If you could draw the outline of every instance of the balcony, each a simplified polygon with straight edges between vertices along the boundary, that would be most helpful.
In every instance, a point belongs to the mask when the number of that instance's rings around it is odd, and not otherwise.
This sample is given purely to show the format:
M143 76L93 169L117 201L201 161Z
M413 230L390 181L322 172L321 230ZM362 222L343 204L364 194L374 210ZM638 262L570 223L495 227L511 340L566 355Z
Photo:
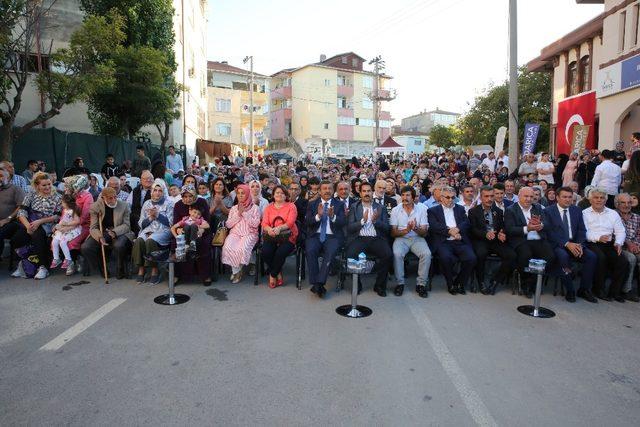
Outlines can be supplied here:
M354 93L354 89L352 85L338 85L337 88L337 95L340 96L344 97L349 98L353 97Z
M271 99L279 99L283 98L286 99L290 99L292 95L292 90L291 86L283 86L278 88L271 91Z
M341 117L354 117L354 110L351 108L338 108L337 113L338 116Z

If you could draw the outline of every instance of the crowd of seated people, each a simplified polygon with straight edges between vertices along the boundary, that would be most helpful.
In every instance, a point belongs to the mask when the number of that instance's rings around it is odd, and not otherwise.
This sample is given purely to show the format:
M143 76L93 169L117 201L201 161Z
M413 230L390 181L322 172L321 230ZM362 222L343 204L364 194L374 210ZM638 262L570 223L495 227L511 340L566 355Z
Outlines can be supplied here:
M18 265L12 276L44 279L59 268L69 276L86 268L88 274L104 274L101 253L105 248L118 280L133 275L136 283L159 284L162 280L161 266L154 259L154 253L175 249L177 236L184 235L192 257L176 265L176 282L199 281L209 287L213 274L212 251L219 232L224 231L224 242L219 242L220 260L230 271L233 285L242 282L246 275L260 274L256 254L265 268L267 283L272 289L284 285L286 260L299 248L304 249L309 289L321 299L327 292L327 283L338 262L364 254L375 263L373 292L384 298L391 286L394 295L402 296L406 285L405 263L411 254L417 261L416 295L426 299L435 270L443 276L449 294L465 295L470 291L491 295L508 282L518 279L524 296L531 297L536 277L527 271L530 259L546 260L547 272L563 284L566 301L638 301L637 267L640 263L640 219L637 192L619 192L625 186L632 190L640 175L640 153L630 152L624 177L616 152L607 150L597 155L598 163L585 166L577 155L552 161L547 153L527 155L513 174L503 173L509 162L507 155L445 154L357 158L331 165L302 161L286 165L258 156L226 164L217 158L212 166L173 170L161 165L149 170L142 151L134 163L138 179L130 189L128 178L110 154L99 174L91 174L78 161L72 174L67 172L59 189L49 173L38 170L38 163L30 162L19 180L11 162L0 162L0 236L18 256ZM182 163L171 146L165 164L177 169ZM592 171L590 177L579 177L580 167ZM495 268L489 268L488 259L497 259Z

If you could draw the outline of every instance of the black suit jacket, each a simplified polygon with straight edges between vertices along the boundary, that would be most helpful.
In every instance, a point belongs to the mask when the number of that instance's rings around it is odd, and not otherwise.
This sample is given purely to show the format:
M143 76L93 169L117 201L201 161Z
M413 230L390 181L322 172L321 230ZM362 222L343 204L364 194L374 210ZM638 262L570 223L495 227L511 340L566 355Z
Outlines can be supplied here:
M304 224L305 222L305 218L307 210L308 202L308 200L307 200L302 197L298 197L298 198L294 203L296 207L297 211L297 220L300 224Z
M449 237L449 229L446 224L443 206L439 204L427 210L428 217L430 242L434 248L438 245L446 241ZM454 204L453 209L457 227L460 231L461 236L464 243L470 244L470 238L469 234L470 228L470 223L465 211L464 207Z
M347 245L358 237L362 227L361 221L363 218L363 209L362 202L358 201L354 205L350 207L347 224ZM385 210L380 204L373 202L372 205L373 209L379 211L380 215L374 224L376 231L377 237L387 238L389 231L389 219Z
M396 199L385 194L383 204L387 212L387 217L391 218L390 217L392 209L397 206L397 203ZM375 193L373 197L375 203Z
M334 236L340 239L344 239L344 228L346 224L346 218L343 204L337 198L331 198L331 205L334 209L334 213L336 217L335 221L329 221L329 226ZM312 236L316 234L321 224L321 221L316 221L316 216L318 207L322 200L321 198L318 198L308 203L305 217L305 221L307 229L307 236Z
M548 239L553 248L562 247L569 241L565 233L563 221L557 206L554 205L544 210L544 222ZM568 213L572 237L570 242L582 244L586 243L586 227L583 219L582 210L578 207L573 205L568 208Z
M138 223L140 218L142 205L151 198L151 189L146 192L143 202L141 199L142 186L138 185L133 191L132 200L131 212L130 217L131 230L137 235L140 230Z
M514 249L527 241L527 236L524 231L524 227L527 226L527 222L521 209L519 203L515 203L505 210L504 220L505 222L505 232L507 236L507 241ZM531 208L531 214L539 216L543 224L543 229L538 233L543 240L547 240L546 227L547 226L543 214L543 210L540 205L534 204Z
M486 240L487 227L484 215L484 210L481 204L469 210L468 217L470 222L472 238L476 240ZM496 233L504 229L504 216L502 210L494 204L491 207L491 212L493 219L493 228Z

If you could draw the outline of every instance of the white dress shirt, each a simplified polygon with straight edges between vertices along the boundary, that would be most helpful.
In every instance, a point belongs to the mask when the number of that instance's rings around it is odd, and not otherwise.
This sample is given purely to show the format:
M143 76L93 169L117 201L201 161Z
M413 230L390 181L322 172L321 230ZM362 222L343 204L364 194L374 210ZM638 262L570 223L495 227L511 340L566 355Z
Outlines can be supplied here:
M537 231L529 231L527 230L527 226L523 226L524 233L527 237L527 240L539 240L542 238L541 237ZM528 208L530 209L525 209L522 205L518 204L523 213L524 216L527 222L528 223L531 219L531 207Z
M449 208L443 206L443 208L446 226L449 228L453 228L458 226L455 219L454 208L455 205ZM451 236L446 240L453 240L455 239Z
M320 202L322 204L328 203L327 210L332 206L332 201L331 199L326 201L321 199ZM327 224L326 233L328 235L332 235L333 233L329 224ZM316 213L315 219L319 222L321 221L321 216ZM330 220L331 222L335 222L336 216L335 212L334 215ZM321 229L322 225L321 223L317 230L317 233L321 233Z
M601 236L615 234L615 244L621 246L623 245L626 239L626 232L621 218L617 212L609 208L605 207L603 211L599 213L595 211L590 207L583 211L583 216L585 224L587 241L592 242L598 242Z
M593 179L591 185L594 187L599 187L606 191L608 195L614 195L618 194L618 190L621 182L621 168L610 160L606 159L601 164L596 167Z
M488 168L492 173L495 172L497 162L495 158L493 159L488 158L490 157L486 157L482 162L481 164L487 166Z
M465 201L463 199L456 203L459 205L465 208L465 214L469 215L468 214L469 210L475 206L476 206L477 202L477 200L472 201L470 205L467 205Z
M570 215L569 208L561 208L559 204L555 204L559 212L560 216L561 222L563 222L564 211L566 211L566 215L568 220L568 224L569 240L573 238L572 234L571 221Z

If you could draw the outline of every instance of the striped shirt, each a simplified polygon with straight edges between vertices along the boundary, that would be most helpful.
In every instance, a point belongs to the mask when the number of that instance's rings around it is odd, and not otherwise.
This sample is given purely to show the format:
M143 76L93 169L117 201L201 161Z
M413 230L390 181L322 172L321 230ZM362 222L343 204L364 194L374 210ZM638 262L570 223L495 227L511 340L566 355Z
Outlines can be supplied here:
M372 220L374 213L373 206L366 207L362 204L363 212L363 218L361 221L362 226L359 235L365 237L376 237L377 235L375 227ZM368 217L366 223L364 220L365 212L368 212Z

